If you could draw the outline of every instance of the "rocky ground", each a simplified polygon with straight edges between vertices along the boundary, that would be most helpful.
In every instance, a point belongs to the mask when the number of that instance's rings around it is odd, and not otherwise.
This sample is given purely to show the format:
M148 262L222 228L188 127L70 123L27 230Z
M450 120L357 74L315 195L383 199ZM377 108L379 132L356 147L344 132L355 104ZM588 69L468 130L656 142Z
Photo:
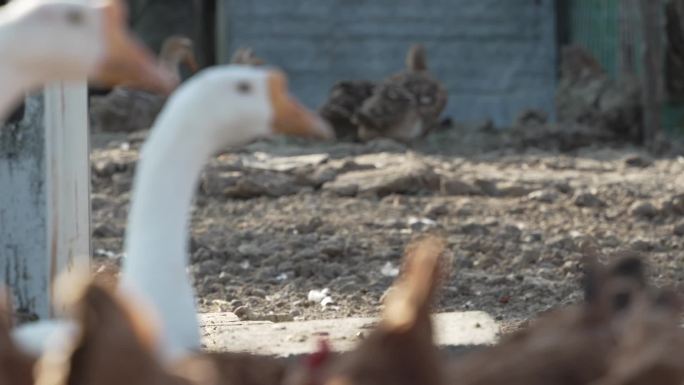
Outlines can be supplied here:
M439 304L440 311L480 309L511 325L554 307L577 301L580 297L581 260L584 254L608 259L627 253L639 253L647 257L657 283L678 285L684 275L684 159L667 145L655 156L586 127L546 125L532 114L519 126L502 133L485 124L456 127L433 134L424 141L411 146L383 140L365 144L292 142L279 139L264 141L215 157L205 171L193 211L191 267L203 311L235 311L241 318L287 320L376 315L383 294L393 280L404 246L413 235L431 229L442 229L454 253L454 272ZM132 176L143 132L125 137L97 137L93 157L93 200L94 248L98 267L119 264Z

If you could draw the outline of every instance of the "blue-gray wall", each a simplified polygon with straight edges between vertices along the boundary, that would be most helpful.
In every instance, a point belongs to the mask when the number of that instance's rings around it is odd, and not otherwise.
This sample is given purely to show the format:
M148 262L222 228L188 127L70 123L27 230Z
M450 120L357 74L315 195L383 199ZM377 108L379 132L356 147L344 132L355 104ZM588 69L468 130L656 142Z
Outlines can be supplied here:
M220 38L224 39L219 48L222 60L226 60L237 46L250 46L264 59L285 69L290 75L294 91L309 106L316 107L322 103L330 86L337 80L356 78L379 79L402 68L406 49L412 42L424 42L428 50L430 65L439 78L445 81L450 92L449 113L458 120L473 121L491 118L499 125L509 124L523 108L540 108L552 114L556 72L555 8L553 0L222 0Z

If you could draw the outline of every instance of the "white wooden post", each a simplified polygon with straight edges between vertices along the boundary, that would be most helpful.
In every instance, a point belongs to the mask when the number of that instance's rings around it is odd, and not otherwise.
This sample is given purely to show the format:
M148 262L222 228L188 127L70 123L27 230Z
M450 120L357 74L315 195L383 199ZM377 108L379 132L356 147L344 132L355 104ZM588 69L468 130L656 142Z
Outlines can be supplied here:
M90 258L90 187L89 142L87 88L86 82L72 84L59 83L46 87L45 94L46 181L47 199L46 212L47 224L48 262L50 269L50 282L52 283L58 274L67 273L76 265L89 268Z
M0 128L0 274L3 283L9 286L15 297L15 302L20 310L45 318L52 315L51 296L52 284L56 276L76 263L87 264L90 257L90 190L87 102L87 86L83 83L73 85L57 84L47 87L43 95L33 96L26 99L25 115L22 121Z

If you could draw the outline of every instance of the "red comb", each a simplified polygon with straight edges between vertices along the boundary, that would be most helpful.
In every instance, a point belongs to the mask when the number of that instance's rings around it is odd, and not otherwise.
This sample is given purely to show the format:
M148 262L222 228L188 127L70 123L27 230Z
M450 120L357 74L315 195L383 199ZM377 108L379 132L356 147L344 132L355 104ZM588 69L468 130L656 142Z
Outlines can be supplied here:
M306 357L305 362L306 367L310 370L316 370L321 367L324 362L329 358L331 351L330 345L327 339L322 338L318 340L318 346L316 351L310 354Z

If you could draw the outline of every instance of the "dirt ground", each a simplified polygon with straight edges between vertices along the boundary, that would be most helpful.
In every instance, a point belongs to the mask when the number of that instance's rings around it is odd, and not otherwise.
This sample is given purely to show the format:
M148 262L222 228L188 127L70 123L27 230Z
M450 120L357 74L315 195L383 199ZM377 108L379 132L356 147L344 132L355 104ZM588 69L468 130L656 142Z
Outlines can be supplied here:
M684 276L684 159L669 145L657 156L585 127L554 126L534 123L502 132L486 124L459 126L436 133L411 146L385 140L364 143L312 143L275 138L215 157L206 168L192 213L191 270L198 293L201 311L235 311L240 317L252 319L290 320L377 315L381 297L394 278L403 249L411 237L425 230L442 229L454 254L454 270L439 303L439 311L484 310L510 326L546 310L577 301L581 296L581 262L583 255L595 255L605 259L630 252L645 255L656 283L678 286ZM93 153L93 247L99 267L120 263L130 185L143 132L125 137L96 135Z

